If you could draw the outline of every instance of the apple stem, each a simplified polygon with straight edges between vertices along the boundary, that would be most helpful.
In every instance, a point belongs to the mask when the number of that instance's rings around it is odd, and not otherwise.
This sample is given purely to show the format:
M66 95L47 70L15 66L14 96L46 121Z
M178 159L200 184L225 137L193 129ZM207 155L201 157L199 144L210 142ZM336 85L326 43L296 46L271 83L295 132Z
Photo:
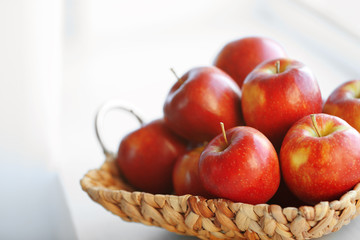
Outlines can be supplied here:
M280 60L276 61L275 65L276 67L276 72L277 74L280 73L280 61L278 61Z
M182 84L183 82L179 76L178 76L173 68L170 68L171 72L173 73L176 78L178 82Z
M320 136L321 138L321 135L318 129L318 127L316 121L316 115L315 114L311 114L310 116L314 127L316 132L319 138Z
M220 124L223 135L226 145L228 145L228 141L226 135L225 126L224 128L224 123L222 122L220 122Z

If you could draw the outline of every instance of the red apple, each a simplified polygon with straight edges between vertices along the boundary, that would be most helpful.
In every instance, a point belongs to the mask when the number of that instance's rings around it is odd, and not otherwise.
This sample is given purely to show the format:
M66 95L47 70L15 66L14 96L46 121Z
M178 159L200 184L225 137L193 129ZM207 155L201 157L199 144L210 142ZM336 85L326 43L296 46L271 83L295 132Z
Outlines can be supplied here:
M231 77L221 70L215 67L209 67L199 67L190 70L177 81L171 89L166 99L164 106L164 116L166 123L174 132L192 142L200 142L209 141L218 134L218 125L221 120L227 126L232 127L243 124L241 108L241 91Z
M243 114L246 125L256 128L264 134L272 142L276 149L280 149L281 143L288 129L298 120L307 115L314 113L320 113L322 110L322 99L320 90L317 82L314 76L308 67L298 61L287 59L278 59L265 62L256 67L247 77L243 86L242 104Z
M325 104L323 108L323 112L329 114L337 116L343 119L349 123L349 124L360 132L360 80L353 80L345 83L340 86L331 93Z
M122 139L119 148L117 159L118 164L121 171L130 184L140 190L152 193L170 193L172 190L172 170L176 161L176 159L186 151L186 142L169 130L165 124L163 119L158 119L143 126L137 130L130 133Z
M175 193L179 195L191 194L205 197L209 197L210 195L205 189L202 184L200 180L198 169L199 161L200 156L205 146L200 146L193 149L186 153L177 160L173 170L173 181Z
M214 64L216 66L228 73L238 84L241 88L244 81L246 77L256 66L265 61L278 58L283 58L287 56L286 52L280 44L268 38L258 37L246 37L226 44L216 57Z
M210 142L204 150L200 157L199 168L200 179L207 191L217 197L224 198L237 202L255 204L264 203L270 199L275 193L278 188L280 180L280 172L277 154L270 141L260 132L253 128L244 126L235 127L226 131L226 140L223 135L219 135Z
M324 114L313 114L303 118L291 127L285 138L281 148L280 157L281 167L284 180L291 191L302 200L310 204L337 199L342 195L353 188L360 180L360 133L343 120L335 116Z

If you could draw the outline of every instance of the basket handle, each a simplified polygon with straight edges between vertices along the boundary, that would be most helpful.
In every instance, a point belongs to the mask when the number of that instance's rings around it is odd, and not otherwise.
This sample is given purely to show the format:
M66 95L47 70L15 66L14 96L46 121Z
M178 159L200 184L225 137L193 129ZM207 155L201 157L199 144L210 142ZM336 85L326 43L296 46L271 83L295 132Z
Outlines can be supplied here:
M138 114L138 111L133 111L134 107L130 106L130 105L119 100L109 100L100 107L96 115L95 120L95 129L97 138L100 145L103 151L106 156L110 155L115 156L115 154L109 150L109 149L104 143L103 128L104 124L104 120L107 113L113 110L121 110L127 112L131 114L137 119L141 126L144 124L143 118L142 118L140 114Z

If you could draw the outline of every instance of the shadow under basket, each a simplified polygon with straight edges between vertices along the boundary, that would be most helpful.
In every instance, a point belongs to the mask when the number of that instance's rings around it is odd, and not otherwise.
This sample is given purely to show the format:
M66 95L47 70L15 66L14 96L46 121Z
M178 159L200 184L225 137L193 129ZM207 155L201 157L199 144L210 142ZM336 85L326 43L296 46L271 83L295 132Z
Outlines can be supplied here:
M126 221L161 227L175 233L184 235L195 236L201 239L308 239L317 238L338 230L343 226L347 224L360 213L360 184L356 185L353 190L346 193L338 200L321 202L314 206L289 207L283 208L278 205L261 204L255 205L234 202L223 199L205 199L201 197L189 195L180 196L156 194L134 191L124 181L119 174L113 155L108 154L105 162L99 169L91 170L80 180L83 190L96 202L100 204L106 209L119 216Z

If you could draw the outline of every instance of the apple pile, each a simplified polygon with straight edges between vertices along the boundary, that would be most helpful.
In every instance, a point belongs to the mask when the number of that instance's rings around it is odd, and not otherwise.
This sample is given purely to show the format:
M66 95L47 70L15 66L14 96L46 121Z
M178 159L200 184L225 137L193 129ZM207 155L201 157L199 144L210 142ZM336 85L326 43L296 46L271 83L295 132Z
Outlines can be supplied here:
M360 80L349 81L338 88L331 94L324 106L319 86L311 70L303 63L289 58L283 47L278 43L270 39L258 37L247 37L226 44L216 57L213 66L198 67L191 69L178 79L170 90L163 106L164 116L140 127L123 138L120 144L117 159L118 165L124 177L135 189L152 193L168 194L173 193L180 195L187 194L203 196L209 198L225 198L233 201L253 204L264 203L273 200L289 199L293 196L306 203L312 204L322 201L335 199L353 188L360 180Z

